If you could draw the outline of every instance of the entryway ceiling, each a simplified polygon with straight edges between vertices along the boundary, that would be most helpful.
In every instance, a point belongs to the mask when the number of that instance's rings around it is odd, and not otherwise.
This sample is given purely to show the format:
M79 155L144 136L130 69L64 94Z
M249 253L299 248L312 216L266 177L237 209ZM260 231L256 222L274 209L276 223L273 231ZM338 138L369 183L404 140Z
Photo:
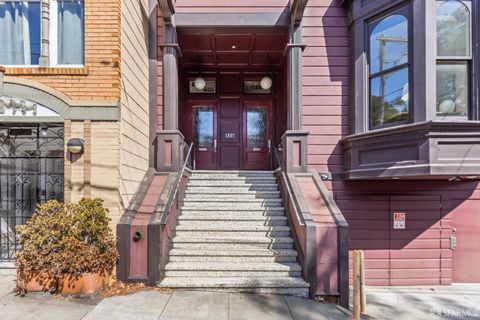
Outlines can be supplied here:
M253 67L276 66L280 65L283 59L283 54L287 41L287 35L284 33L261 33L251 32L247 33L235 32L229 33L218 33L198 34L179 33L178 39L182 55L180 61L183 67Z

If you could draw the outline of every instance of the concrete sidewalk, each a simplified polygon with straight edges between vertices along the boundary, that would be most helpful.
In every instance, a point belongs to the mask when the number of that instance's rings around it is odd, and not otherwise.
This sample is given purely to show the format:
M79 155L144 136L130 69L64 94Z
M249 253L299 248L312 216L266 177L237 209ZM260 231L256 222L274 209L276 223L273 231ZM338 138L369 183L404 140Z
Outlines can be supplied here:
M431 286L419 287L415 286L407 287L366 287L367 299L367 311L370 317L377 319L411 320L436 319L480 319L480 285L454 285L450 286Z
M47 294L29 294L22 298L10 292L13 287L13 277L0 276L0 320L9 320L31 319L40 320L122 320L126 319L143 320L229 320L298 320L349 319L348 315L337 306L294 297L277 295L261 295L236 293L189 291L174 291L170 293L163 293L155 291L149 291L139 292L131 295L108 298L103 300L97 299L63 299Z
M241 320L324 320L349 319L348 315L342 310L334 305L316 302L311 300L279 295L260 295L236 293L192 291L175 291L168 293L153 291L139 292L135 294L104 299L65 299L46 294L30 294L23 298L14 295L12 291L15 285L13 275L3 275L0 271L0 319L71 320L121 320L125 319L146 320L214 320L218 319ZM367 287L367 302L368 316L364 319L407 320L456 319L480 319L480 285L456 285L450 286L415 287Z

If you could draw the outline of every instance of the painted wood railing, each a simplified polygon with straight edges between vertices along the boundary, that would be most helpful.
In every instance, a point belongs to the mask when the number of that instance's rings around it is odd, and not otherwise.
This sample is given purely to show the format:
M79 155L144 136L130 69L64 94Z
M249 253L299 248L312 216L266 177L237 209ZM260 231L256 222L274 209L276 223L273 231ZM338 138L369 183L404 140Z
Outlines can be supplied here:
M275 172L291 229L300 262L303 268L303 277L311 286L311 296L320 295L338 296L340 304L348 308L349 291L348 282L348 225L329 191L316 171L310 170L304 173L291 173L285 172L277 150L275 147L274 154L279 167Z

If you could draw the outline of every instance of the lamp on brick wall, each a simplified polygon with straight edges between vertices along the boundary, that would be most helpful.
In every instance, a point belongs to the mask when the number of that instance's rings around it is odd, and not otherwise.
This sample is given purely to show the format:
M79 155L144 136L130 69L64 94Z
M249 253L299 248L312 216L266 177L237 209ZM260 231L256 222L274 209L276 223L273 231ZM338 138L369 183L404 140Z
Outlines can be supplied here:
M67 145L67 149L70 153L74 154L78 154L83 153L84 149L84 142L82 139L78 138L72 138L68 140Z

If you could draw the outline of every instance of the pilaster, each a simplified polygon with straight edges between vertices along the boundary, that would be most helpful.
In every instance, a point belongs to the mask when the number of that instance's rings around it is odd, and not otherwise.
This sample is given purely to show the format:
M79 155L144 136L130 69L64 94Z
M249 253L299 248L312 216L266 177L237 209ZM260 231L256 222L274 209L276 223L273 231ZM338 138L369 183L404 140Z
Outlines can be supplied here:
M50 0L41 0L41 56L39 62L40 67L50 67Z
M288 173L304 173L308 172L308 136L309 132L300 130L289 130L282 136L283 160L283 170Z

